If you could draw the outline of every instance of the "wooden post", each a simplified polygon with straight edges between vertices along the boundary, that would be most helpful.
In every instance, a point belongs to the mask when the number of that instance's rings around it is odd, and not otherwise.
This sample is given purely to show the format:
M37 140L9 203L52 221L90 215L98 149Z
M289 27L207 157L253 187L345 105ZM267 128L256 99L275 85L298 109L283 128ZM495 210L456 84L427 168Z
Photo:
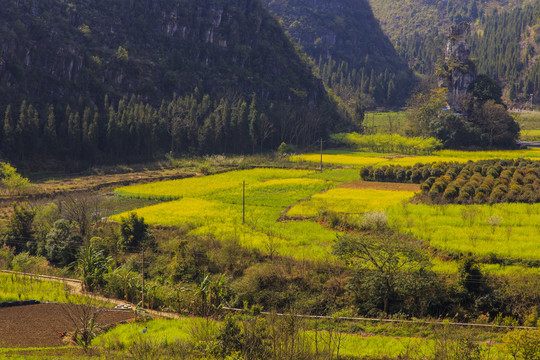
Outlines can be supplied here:
M320 171L322 174L323 170L323 140L321 136L320 141Z
M145 248L143 245L142 250L142 292L141 303L141 307L144 308L144 292L145 278L144 274L145 262Z

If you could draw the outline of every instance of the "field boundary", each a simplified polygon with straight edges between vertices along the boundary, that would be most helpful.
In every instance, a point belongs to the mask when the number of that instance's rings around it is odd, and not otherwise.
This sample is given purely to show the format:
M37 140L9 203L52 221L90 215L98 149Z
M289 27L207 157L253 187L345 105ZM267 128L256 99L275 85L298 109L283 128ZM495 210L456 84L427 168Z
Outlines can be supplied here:
M287 316L292 316L300 318L313 319L338 320L353 321L379 322L392 323L410 323L417 324L440 325L446 325L466 327L500 328L501 329L514 329L537 330L537 327L502 325L483 324L471 323L448 322L440 321L411 320L395 319L353 317L315 315L290 314L267 312L260 312L264 315ZM237 312L245 312L246 309L224 307L221 309Z
M391 319L377 318L353 317L318 315L292 314L265 312L261 312L262 315L291 316L300 318L313 319L356 321L376 322L389 323L406 323L415 324L438 325L445 325L465 327L489 328L500 329L512 329L537 330L537 327L524 326L500 325L486 324L453 322L418 320ZM0 270L0 272L4 273L41 278L48 280L66 283L78 283L82 286L82 281L77 279L65 278L52 276L27 273L8 270ZM179 314L149 309L144 309L148 314L167 318L177 319L182 317ZM90 294L85 294L92 297L119 304L130 304L134 309L135 305L126 301ZM227 307L222 307L223 310L235 312L246 312L246 309ZM81 289L79 294L84 294Z

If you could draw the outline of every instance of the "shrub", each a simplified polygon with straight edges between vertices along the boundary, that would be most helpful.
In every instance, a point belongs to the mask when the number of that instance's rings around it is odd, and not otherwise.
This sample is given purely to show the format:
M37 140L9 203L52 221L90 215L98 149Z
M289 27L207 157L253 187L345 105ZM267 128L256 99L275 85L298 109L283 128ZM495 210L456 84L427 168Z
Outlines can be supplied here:
M438 194L444 192L446 186L445 185L443 182L437 180L437 181L434 182L430 189L430 191Z
M412 183L414 183L419 184L422 180L423 177L422 176L421 172L417 171L413 171L410 178Z
M455 198L459 195L459 189L456 185L452 184L448 185L444 193L443 194L443 198L449 200L451 200Z
M388 225L388 217L385 211L381 211L379 212L368 212L362 216L361 224L361 228L365 230L378 230L386 228Z
M490 167L490 169L489 167L486 173L486 175L490 175L495 178L497 178L499 176L499 172L494 167Z
M373 177L376 181L384 181L384 170L382 168L378 168L374 170Z
M17 169L13 167L8 163L0 162L0 183L9 191L7 192L24 193L30 187L30 183L28 179L24 177L17 173Z
M384 180L390 182L394 181L395 180L395 176L394 169L391 167L389 167L385 170L384 175Z
M297 150L295 146L293 145L287 144L284 142L282 142L279 146L277 150L279 154L291 154L296 153Z
M370 179L370 168L366 167L363 167L360 171L360 175L361 179L365 181Z
M473 198L475 194L475 190L474 189L470 184L465 184L461 189L459 193L459 197L463 199L469 199Z

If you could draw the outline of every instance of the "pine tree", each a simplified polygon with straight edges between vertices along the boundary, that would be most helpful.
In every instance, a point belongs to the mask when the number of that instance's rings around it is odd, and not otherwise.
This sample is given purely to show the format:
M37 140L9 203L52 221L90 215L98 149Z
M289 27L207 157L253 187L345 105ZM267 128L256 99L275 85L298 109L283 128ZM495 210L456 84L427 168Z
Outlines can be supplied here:
M88 133L87 137L91 148L93 153L94 153L98 150L99 146L99 116L97 112L95 112L94 115L93 119L91 123L88 128Z
M389 83L388 83L386 99L387 103L391 103L393 99L395 91L395 85L393 79L390 79Z
M48 148L51 153L55 153L58 145L57 142L57 136L56 121L54 111L54 106L50 105L48 108L48 113L47 122L44 129L44 134L46 143Z
M235 152L243 152L247 149L246 142L248 139L249 133L248 128L249 130L248 117L248 107L246 102L242 101L238 107L236 113L236 132L237 136L240 141L235 142Z
M248 121L249 125L249 137L251 141L253 154L255 151L255 147L258 141L258 126L259 114L257 108L256 100L256 96L257 95L253 94L251 103L249 109Z
M25 151L28 156L30 156L35 153L39 146L38 147L40 131L39 120L39 115L36 109L30 104L27 109L27 128L26 135L24 140L25 146Z
M27 109L26 101L23 99L19 112L19 117L15 129L14 135L16 147L17 154L19 159L24 159L25 155L25 138L28 130Z
M5 114L3 128L3 135L2 148L6 153L10 153L14 151L15 143L15 130L13 124L13 119L12 114L11 105L8 105L6 109Z

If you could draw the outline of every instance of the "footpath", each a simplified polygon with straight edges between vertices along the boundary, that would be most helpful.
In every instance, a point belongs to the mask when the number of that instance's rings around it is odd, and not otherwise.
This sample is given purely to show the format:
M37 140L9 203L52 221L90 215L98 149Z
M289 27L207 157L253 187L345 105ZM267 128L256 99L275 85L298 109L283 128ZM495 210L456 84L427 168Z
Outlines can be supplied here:
M451 326L479 328L508 329L515 329L536 330L539 329L535 327L523 326L497 325L491 324L466 323L443 321L412 320L377 318L353 317L343 317L315 315L289 314L270 312L261 312L262 315L287 316L309 319L355 321L393 323L404 323L432 325ZM8 270L0 270L0 272L32 277L45 280L61 282L70 288L74 294L84 295L93 299L105 302L116 304L118 308L124 309L135 310L137 305L122 300L110 298L85 292L82 290L82 281L77 279L66 278L12 271ZM156 317L178 319L183 317L178 314L149 309L144 309L148 314ZM222 309L232 312L243 312L247 310L243 309L226 307Z

